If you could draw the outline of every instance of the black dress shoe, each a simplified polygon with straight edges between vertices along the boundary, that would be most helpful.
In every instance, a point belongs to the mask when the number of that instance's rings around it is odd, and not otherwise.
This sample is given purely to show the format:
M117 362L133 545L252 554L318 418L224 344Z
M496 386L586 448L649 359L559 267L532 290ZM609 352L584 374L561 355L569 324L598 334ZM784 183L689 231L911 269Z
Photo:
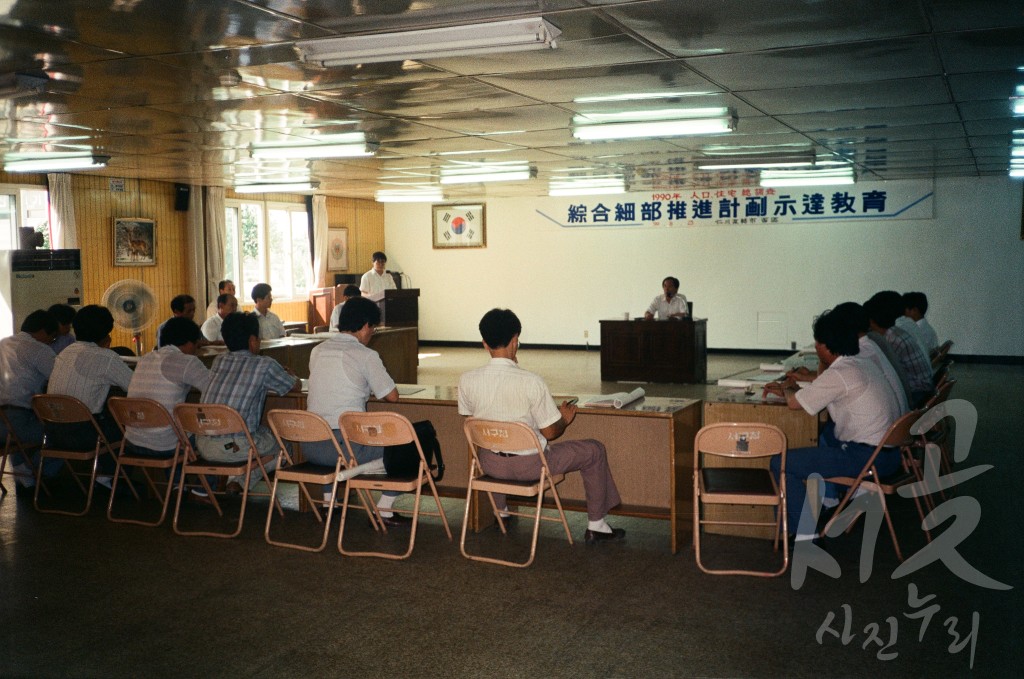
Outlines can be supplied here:
M384 524L384 525L390 528L411 527L413 521L411 517L406 516L394 513L389 517L379 517Z
M620 528L613 528L611 533L590 530L586 530L583 541L587 544L593 544L601 542L617 541L624 540L625 536L625 530Z

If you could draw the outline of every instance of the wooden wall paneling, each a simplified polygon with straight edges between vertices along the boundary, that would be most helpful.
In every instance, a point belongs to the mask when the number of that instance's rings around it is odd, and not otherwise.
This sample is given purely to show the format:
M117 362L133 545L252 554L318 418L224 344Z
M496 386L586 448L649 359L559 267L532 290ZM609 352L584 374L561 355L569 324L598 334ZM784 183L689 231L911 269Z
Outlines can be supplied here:
M353 249L357 264L352 266L355 272L362 273L370 269L372 265L371 256L373 252L380 250L386 253L384 227L384 216L383 205L374 201L358 200L355 205L358 251Z

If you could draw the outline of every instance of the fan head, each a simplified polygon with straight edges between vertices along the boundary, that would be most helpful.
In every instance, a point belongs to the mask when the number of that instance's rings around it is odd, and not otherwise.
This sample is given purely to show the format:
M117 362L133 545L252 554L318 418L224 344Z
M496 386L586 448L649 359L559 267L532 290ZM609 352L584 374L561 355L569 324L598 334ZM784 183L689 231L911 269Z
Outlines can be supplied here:
M136 334L151 324L157 313L155 296L150 288L142 282L134 279L125 279L110 286L105 292L102 299L102 304L110 310L116 324L122 328Z

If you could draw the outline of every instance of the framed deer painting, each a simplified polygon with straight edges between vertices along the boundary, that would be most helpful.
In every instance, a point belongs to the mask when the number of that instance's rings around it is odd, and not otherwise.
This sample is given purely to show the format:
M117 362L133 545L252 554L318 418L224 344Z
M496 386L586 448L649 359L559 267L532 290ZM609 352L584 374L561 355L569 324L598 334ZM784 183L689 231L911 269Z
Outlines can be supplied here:
M155 251L155 221L151 219L128 217L114 219L113 223L114 233L114 266L152 266L156 264Z

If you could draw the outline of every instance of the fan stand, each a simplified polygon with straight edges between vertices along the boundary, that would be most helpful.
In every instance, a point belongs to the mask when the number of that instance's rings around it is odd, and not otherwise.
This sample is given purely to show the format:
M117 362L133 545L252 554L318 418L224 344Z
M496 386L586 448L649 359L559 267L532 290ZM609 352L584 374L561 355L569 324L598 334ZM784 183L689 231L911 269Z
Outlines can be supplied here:
M133 334L132 340L135 350L136 356L142 357L141 332L137 332Z

